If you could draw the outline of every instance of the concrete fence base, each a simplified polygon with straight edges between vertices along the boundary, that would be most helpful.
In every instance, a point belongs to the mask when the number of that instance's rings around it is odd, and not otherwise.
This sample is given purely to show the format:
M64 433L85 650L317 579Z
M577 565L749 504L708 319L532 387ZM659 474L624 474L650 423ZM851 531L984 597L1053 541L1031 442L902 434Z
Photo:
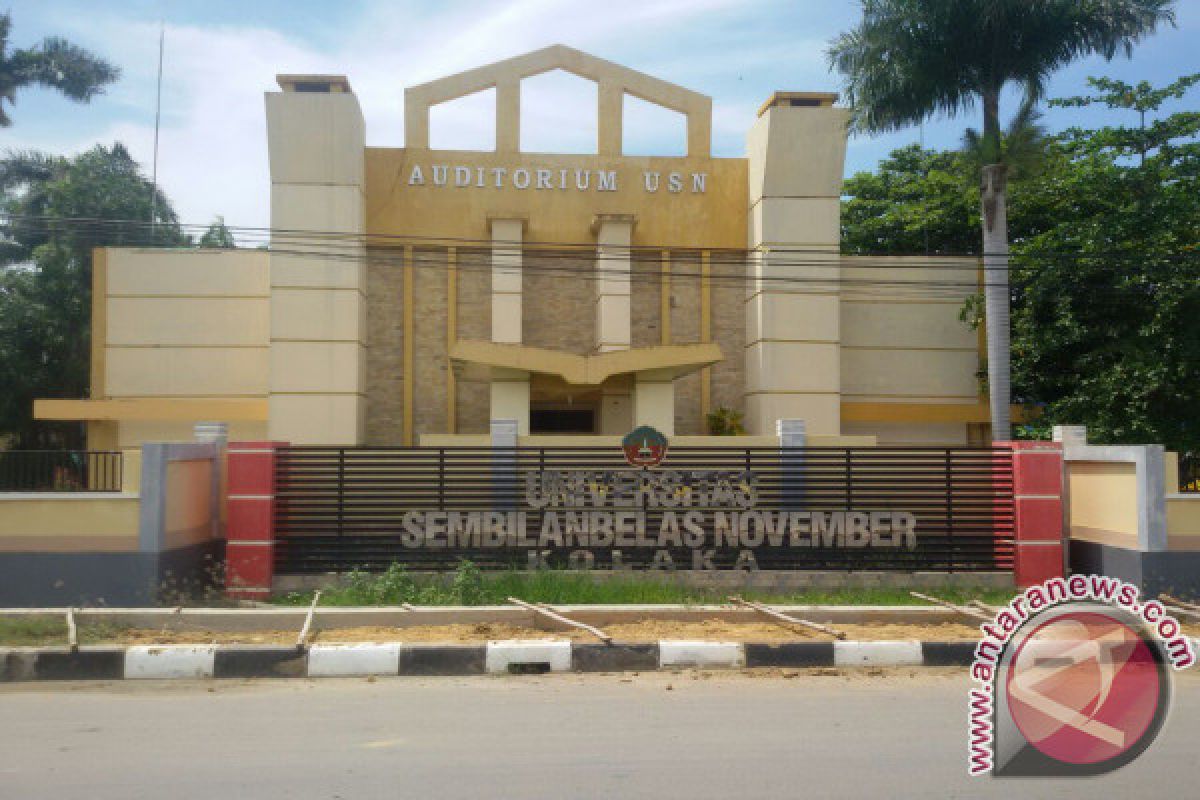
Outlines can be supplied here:
M615 580L644 580L704 589L732 591L747 590L782 591L861 589L932 589L952 587L975 589L1009 589L1015 586L1013 572L932 572L803 570L715 571L678 570L669 572L653 571L571 571L571 575L582 575L597 583ZM349 577L338 572L312 575L275 575L271 589L276 594L341 586ZM425 579L436 579L448 583L453 580L454 573L410 571L408 575ZM523 575L533 575L528 571L519 571Z
M477 644L396 644L314 645L310 647L245 645L85 646L73 651L63 647L29 648L0 648L0 682L74 680L339 677L468 675L555 672L605 672L671 670L691 667L709 669L780 667L788 668L925 667L969 666L974 656L975 641L938 642L900 641L883 642L819 641L785 643L664 641L648 643L580 643L552 640L524 641L495 641Z

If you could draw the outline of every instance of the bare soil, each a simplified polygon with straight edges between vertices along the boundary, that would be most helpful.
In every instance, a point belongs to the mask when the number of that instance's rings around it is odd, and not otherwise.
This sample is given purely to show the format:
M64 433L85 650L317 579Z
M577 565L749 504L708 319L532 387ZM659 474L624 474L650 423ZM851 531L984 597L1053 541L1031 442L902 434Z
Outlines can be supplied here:
M371 626L317 630L310 641L317 643L363 642L481 642L500 639L569 639L582 642L595 641L595 637L582 629L548 630L493 623L403 627ZM831 640L830 636L798 626L793 627L764 622L736 623L712 619L692 622L649 620L605 626L602 630L617 641L648 642L663 639L775 642L807 640ZM114 631L99 640L112 643L145 645L162 644L295 644L299 631L287 630L248 632L226 632L202 630L127 629ZM951 623L930 625L897 624L845 625L835 626L852 640L899 640L912 639L936 641L972 640L978 638L977 628Z

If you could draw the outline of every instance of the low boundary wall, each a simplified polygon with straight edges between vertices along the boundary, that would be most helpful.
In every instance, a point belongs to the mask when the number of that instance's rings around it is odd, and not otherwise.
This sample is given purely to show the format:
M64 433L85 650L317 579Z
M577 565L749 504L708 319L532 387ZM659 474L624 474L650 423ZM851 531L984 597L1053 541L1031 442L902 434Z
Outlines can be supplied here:
M211 443L160 443L143 445L140 469L126 469L126 483L119 492L1 494L0 499L0 530L17 529L0 544L0 605L16 606L149 605L211 584L224 558L220 526L220 448Z

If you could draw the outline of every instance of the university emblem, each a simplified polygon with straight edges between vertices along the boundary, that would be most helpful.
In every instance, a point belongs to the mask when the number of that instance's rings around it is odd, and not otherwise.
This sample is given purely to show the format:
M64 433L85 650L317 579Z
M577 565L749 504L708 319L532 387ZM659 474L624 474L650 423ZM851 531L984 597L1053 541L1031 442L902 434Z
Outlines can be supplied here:
M622 447L626 460L631 466L645 468L653 467L661 463L667 454L668 444L666 436L651 426L639 426L625 436L622 441Z

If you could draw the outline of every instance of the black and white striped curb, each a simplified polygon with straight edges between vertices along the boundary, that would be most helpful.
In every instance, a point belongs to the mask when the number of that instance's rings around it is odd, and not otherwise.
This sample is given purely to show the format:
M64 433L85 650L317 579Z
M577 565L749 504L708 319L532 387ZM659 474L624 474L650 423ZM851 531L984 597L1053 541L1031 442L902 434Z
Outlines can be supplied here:
M510 640L473 644L316 644L306 647L237 645L86 646L78 648L0 648L0 681L302 677L391 676L395 675L446 676L500 673L647 671L680 668L968 666L973 658L976 642L858 641L763 643L664 640L654 643L580 643L563 640Z

